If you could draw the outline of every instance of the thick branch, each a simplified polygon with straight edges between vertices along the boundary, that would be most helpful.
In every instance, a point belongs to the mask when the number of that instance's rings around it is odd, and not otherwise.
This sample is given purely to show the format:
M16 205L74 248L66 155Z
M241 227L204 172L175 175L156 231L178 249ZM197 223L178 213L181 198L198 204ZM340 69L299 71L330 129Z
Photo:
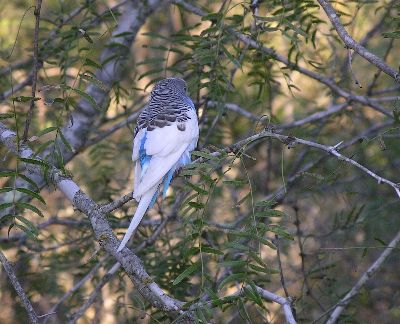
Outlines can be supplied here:
M173 298L164 293L162 290L147 273L142 264L141 260L131 251L126 247L119 253L115 252L120 243L116 237L107 221L106 214L102 211L100 206L84 193L80 189L77 184L63 175L61 171L54 167L50 167L48 172L49 178L53 179L54 183L58 188L74 206L77 209L84 213L89 219L96 238L105 251L114 257L122 266L143 297L153 306L173 317L176 317L184 313L181 309L184 303ZM16 155L28 158L37 158L29 147L22 143L19 147L19 152L16 143L16 133L8 130L4 124L0 123L0 140L10 151ZM39 174L43 176L43 170L39 167L35 165L26 165L31 174Z

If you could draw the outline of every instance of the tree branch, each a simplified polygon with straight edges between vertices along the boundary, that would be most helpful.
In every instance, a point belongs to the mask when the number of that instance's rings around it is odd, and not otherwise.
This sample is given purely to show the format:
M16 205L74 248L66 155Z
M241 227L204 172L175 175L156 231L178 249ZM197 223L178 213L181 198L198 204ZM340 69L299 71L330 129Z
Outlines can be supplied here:
M375 262L371 265L368 269L361 277L350 291L346 294L344 298L339 301L330 316L326 323L328 324L332 324L336 323L340 315L354 296L358 294L360 290L367 282L377 271L396 246L400 241L400 231L399 231Z
M377 67L385 73L390 76L398 83L400 83L400 75L397 71L386 64L381 58L370 52L364 47L355 41L347 32L344 27L341 23L337 14L333 8L330 3L324 0L317 0L318 2L324 10L338 34L348 48L351 48L361 56Z
M172 317L176 317L183 314L182 307L184 303L169 296L161 289L147 273L142 264L141 260L131 251L127 247L117 254L116 250L120 243L116 237L107 221L106 214L102 212L101 207L83 192L75 182L68 178L59 170L53 166L49 166L48 176L72 204L89 218L96 238L104 250L114 257L122 266L143 297L154 307L158 308ZM16 143L17 138L15 132L8 130L4 124L0 123L0 140L13 154L27 158L33 158L38 159L30 148L26 144L21 143L18 150ZM43 171L38 165L26 165L31 174L39 174L43 177ZM186 313L184 319L185 322L191 315Z
M272 58L284 64L291 69L307 76L325 85L338 95L350 101L355 101L370 107L379 112L391 118L393 118L392 114L383 107L370 101L368 97L352 94L339 87L331 78L323 76L319 74L298 65L290 61L284 56L276 53L274 49L267 47L253 39L233 29L228 27L227 31L243 43L268 55ZM180 5L185 9L199 16L203 16L207 14L200 9L190 4L183 0L174 0L173 3Z
M20 298L23 304L23 305L27 312L31 323L39 323L38 316L37 316L29 299L26 295L20 283L19 282L11 265L7 259L1 251L0 252L0 260L10 280L13 287Z

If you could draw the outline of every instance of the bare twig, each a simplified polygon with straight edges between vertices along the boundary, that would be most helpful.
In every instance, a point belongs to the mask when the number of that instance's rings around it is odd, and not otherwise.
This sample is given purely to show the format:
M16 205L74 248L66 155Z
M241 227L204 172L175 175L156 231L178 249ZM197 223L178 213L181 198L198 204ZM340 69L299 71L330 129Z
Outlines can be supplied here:
M378 258L368 269L361 277L349 292L345 296L339 303L337 303L334 309L326 323L328 324L332 324L336 323L340 315L354 296L358 294L360 290L368 281L378 270L386 259L394 249L394 248L400 241L400 230L388 245L383 252Z
M22 139L23 143L27 140L29 128L33 115L33 110L35 105L35 101L37 81L37 76L40 64L39 59L39 33L40 15L42 0L36 0L35 11L34 9L35 21L34 39L33 50L33 57L32 80L32 87L30 105Z
M333 146L328 146L317 143L292 136L288 135L290 136L274 133L266 130L262 132L247 138L225 149L225 151L230 152L237 152L243 147L255 141L259 140L263 138L274 138L279 140L285 144L291 147L296 144L300 144L315 148L323 151L335 157L340 160L352 165L359 169L371 177L378 181L378 184L384 183L392 187L395 191L398 197L400 198L400 185L380 176L359 163L354 160L343 155L337 151L342 143L339 143Z
M366 94L370 96L372 91L376 85L379 77L381 74L382 70L378 69L378 70L374 75L373 79L367 89ZM395 38L391 38L389 43L388 48L387 48L384 56L384 60L386 61L389 54L393 47L394 39Z
M102 265L104 264L105 260L102 261L97 263L82 279L78 282L66 293L61 297L57 303L53 306L49 312L49 315L55 314L58 307L66 300L83 286L86 282L90 280ZM45 324L49 318L49 316L47 316L45 320L44 319L43 324Z
M277 248L277 257L279 270L280 274L280 278L281 284L287 298L290 296L287 289L283 272L281 258L280 243L278 235L275 235L275 242L274 240L275 245Z
M291 301L290 299L284 298L280 296L270 292L262 288L258 287L256 287L258 292L262 297L263 298L267 300L273 301L279 304L283 307L283 309L287 324L296 324L296 321L292 312Z
M352 49L356 52L361 56L377 67L385 73L393 78L396 82L400 83L400 75L397 71L386 64L381 58L370 52L364 47L355 41L348 33L340 21L338 15L330 4L330 3L324 0L317 0L326 13L336 31L347 47Z
M301 126L305 124L314 122L319 121L328 117L334 114L344 111L348 106L347 102L343 104L335 105L330 106L325 110L314 113L302 119L293 121L293 122L286 124L276 126L278 127L276 128L280 130L297 127Z
M120 122L112 126L108 129L95 136L94 138L90 139L86 145L87 147L97 143L109 136L118 130L122 128L135 121L144 108L140 109L140 110L133 113L128 117Z
M11 265L7 259L1 251L0 252L0 260L11 283L22 302L24 307L28 314L30 322L33 323L39 323L38 318L29 299L23 289L17 278L13 269Z

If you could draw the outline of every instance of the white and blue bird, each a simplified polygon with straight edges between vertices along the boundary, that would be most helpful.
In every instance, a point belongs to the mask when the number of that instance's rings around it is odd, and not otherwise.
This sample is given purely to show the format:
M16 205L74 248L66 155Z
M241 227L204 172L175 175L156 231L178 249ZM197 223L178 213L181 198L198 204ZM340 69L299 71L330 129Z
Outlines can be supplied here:
M172 179L174 172L183 166L189 164L191 160L190 152L197 146L199 132L197 114L193 103L187 93L187 87L185 81L179 78L167 78L158 82L152 90L148 104L138 118L137 125L134 132L132 160L135 164L134 173L134 185L133 198L138 202L138 206L127 231L116 252L121 251L129 240L148 209L152 208L161 190L164 197Z

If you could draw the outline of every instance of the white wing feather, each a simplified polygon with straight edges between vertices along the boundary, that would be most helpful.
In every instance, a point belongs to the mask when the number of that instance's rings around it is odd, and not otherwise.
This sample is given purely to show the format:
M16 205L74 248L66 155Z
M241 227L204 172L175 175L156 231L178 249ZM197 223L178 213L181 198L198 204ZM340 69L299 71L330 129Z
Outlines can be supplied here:
M182 131L177 128L177 123L150 131L143 129L138 132L134 138L132 158L135 163L134 186L134 191L133 196L139 203L136 212L132 219L129 227L117 251L121 251L128 241L145 214L152 199L164 177L167 173L179 160L186 150L192 151L197 144L199 133L197 116L195 110L190 110L188 113L190 119L185 122L185 130ZM146 135L146 139L144 146L147 155L152 156L148 166L142 173L139 157L140 146L144 135Z

